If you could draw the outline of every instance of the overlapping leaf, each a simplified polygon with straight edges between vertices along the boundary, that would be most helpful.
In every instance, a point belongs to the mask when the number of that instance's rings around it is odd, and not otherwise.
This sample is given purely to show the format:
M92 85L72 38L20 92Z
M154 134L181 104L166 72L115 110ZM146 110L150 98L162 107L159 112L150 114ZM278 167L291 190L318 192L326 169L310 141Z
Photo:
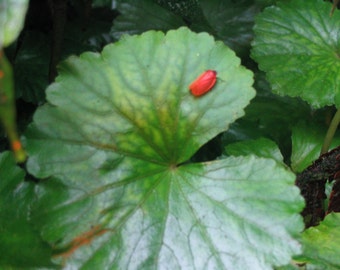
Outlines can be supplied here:
M34 197L32 186L23 182L25 174L23 170L16 166L14 159L10 152L0 153L0 253L0 269L29 269L35 267L51 267L53 266L50 260L51 249L41 238L39 234L28 221L29 213L29 208Z
M239 55L244 56L248 51L250 47L250 42L253 37L254 16L258 13L263 4L247 0L238 1L204 0L177 1L149 0L134 1L130 0L120 0L116 6L121 15L116 19L112 29L113 36L118 37L125 33L134 34L141 33L147 30L155 29L165 31L186 25L195 32L208 32L212 34L217 38L223 41Z
M255 82L254 86L257 91L257 95L245 109L245 116L237 121L224 133L222 138L223 144L227 146L231 143L247 140L256 140L260 138L266 138L275 142L278 146L284 158L284 160L289 162L291 154L291 130L295 124L303 119L307 121L312 121L312 117L316 113L312 113L309 105L300 99L286 96L281 96L274 94L271 92L269 83L265 79L263 73L259 72L255 74ZM256 150L256 154L265 149L271 144L269 143L263 148L259 145ZM296 152L298 158L300 152Z
M0 48L8 46L11 43L17 38L19 34L22 29L25 17L26 11L28 7L28 0L2 0L0 3Z
M305 123L300 123L294 126L292 133L292 147L291 166L294 172L301 172L310 165L320 156L320 152L322 145L323 139L325 134L321 130L323 127L312 122L309 122L308 125ZM336 147L340 145L340 140L337 136L332 143L332 148Z
M138 1L128 0L121 0L117 2L117 9L121 14L115 21L112 31L113 36L117 38L121 37L122 34L139 34L145 31L153 29L158 30L166 31L171 29L175 29L181 26L186 25L182 18L171 11L164 8L152 0L142 0Z
M228 128L229 124L244 114L243 109L254 95L252 85L252 74L240 65L240 61L230 49L206 34L195 34L184 28L166 33L151 31L140 36L126 37L116 44L107 46L101 54L87 53L69 59L60 66L60 75L47 91L48 104L40 108L35 115L33 124L26 133L26 143L30 156L27 169L37 177L54 177L40 185L32 218L46 240L56 247L55 256L71 268L94 269L161 269L167 267L173 269L242 269L246 266L270 270L272 265L282 265L288 263L292 255L299 252L299 245L294 238L303 227L299 214L304 204L294 183L295 176L272 160L242 157L205 163L187 164L190 157L206 142ZM213 89L204 96L194 97L187 88L206 69L215 69L219 77Z
M46 35L32 31L27 31L25 35L23 35L20 48L17 52L14 62L13 68L15 79L16 96L21 98L28 102L31 102L37 104L45 102L45 90L48 84L49 57L50 59L49 48L45 45L49 42Z
M206 19L213 30L214 34L224 41L229 46L240 55L249 54L250 42L253 38L254 17L260 10L260 6L253 1L245 0L239 1L203 0L199 1Z
M312 227L307 230L303 233L302 241L304 250L303 255L299 257L299 261L310 264L312 265L312 269L321 270L335 270L340 268L340 260L338 254L340 246L339 244L340 236L339 223L340 225L340 217L339 213L333 213L325 217L324 221L320 223L317 227Z
M231 144L226 147L225 152L230 155L237 156L248 155L253 154L260 157L270 158L275 160L279 163L283 163L283 158L279 148L278 147L274 142L268 139L264 138L258 138L260 139L253 140L249 140L238 142Z
M299 96L309 103L313 106L318 108L327 105L333 105L340 106L340 94L339 90L340 80L339 74L340 64L339 58L340 46L339 48L340 32L339 25L340 15L340 11L335 11L333 16L330 16L331 4L324 1L316 0L305 1L301 0L287 2L282 1L276 6L268 8L256 18L255 32L256 36L254 40L252 55L254 59L258 62L261 69L265 72L274 92L282 95Z

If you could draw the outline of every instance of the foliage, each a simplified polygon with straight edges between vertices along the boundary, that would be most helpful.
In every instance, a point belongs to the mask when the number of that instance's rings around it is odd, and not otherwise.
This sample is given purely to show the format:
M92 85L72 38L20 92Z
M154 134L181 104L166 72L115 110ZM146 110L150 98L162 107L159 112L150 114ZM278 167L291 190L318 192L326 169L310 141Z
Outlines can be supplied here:
M34 185L23 182L26 173L16 165L11 153L5 152L0 154L0 205L0 216L1 224L0 228L1 232L0 236L1 244L1 268L6 269L13 267L26 269L30 267L34 268L38 266L45 267L53 266L49 258L53 252L48 245L41 237L38 231L36 231L28 219L30 205L34 199Z
M339 10L330 16L332 4L320 0L268 1L191 0L185 1L142 0L92 1L49 1L31 0L29 8L26 1L5 0L0 6L0 42L3 53L0 72L0 115L5 129L0 134L0 269L280 269L297 269L304 264L307 269L338 269L340 265L337 254L339 250L339 213L328 214L324 220L304 230L304 206L314 205L308 202L308 181L295 185L296 175L323 162L318 159L322 145L327 148L333 133L329 131L323 144L328 126L336 129L335 110L339 108ZM197 97L190 93L188 86L205 70L216 70L217 76L216 85L204 95ZM337 179L338 157L332 154L332 179L321 179L330 185ZM49 72L55 58L59 58L58 75L53 82L49 82ZM15 162L24 162L26 155L18 139L14 106L17 101L17 123L28 159L20 168ZM332 201L338 190L333 188L326 201ZM339 136L335 133L332 147L339 146ZM61 20L66 20L66 27L59 30ZM6 150L11 147L17 160ZM68 12L58 13L63 7Z

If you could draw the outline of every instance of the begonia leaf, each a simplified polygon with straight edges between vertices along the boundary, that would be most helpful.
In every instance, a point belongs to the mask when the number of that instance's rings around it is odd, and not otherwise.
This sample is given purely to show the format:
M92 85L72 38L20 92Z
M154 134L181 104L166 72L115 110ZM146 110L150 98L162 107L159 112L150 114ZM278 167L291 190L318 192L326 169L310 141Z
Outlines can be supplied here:
M241 269L253 267L264 270L289 263L291 256L300 252L300 246L296 238L304 226L300 214L304 203L295 184L295 175L275 161L252 156L236 157L202 163L191 163L190 159L201 146L228 128L231 123L244 114L244 108L254 96L252 73L240 65L240 59L221 42L216 42L206 33L196 34L185 28L166 33L151 31L138 36L129 36L114 44L106 46L102 53L86 53L78 57L71 57L60 65L60 74L47 91L47 104L38 109L34 117L34 122L25 134L25 142L30 156L27 165L29 172L40 178L50 177L37 187L37 202L32 212L32 218L45 240L55 247L54 257L67 267L78 269ZM217 82L210 91L199 97L192 95L188 87L205 70L217 70Z
M281 1L275 6L269 7L257 17L254 30L255 32L255 38L253 44L252 56L259 64L260 69L266 72L267 78L270 83L274 92L281 95L298 96L314 107L318 108L328 105L333 105L340 106L340 77L339 73L340 65L339 57L340 47L340 32L339 27L340 13L337 9L331 17L330 12L332 7L331 3L325 1L317 0L303 1L305 0L297 0L295 1Z

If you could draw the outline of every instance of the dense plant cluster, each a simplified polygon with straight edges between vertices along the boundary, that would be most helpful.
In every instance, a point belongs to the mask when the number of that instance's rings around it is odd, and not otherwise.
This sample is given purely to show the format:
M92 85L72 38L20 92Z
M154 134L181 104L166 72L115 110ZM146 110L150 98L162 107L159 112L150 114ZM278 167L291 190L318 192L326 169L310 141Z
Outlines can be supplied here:
M0 269L234 269L284 270L297 269L339 269L340 231L339 177L340 139L337 129L340 118L340 26L340 12L336 9L337 1L305 0L290 1L280 0L190 0L186 1L144 0L21 0L7 0L0 3L0 153Z

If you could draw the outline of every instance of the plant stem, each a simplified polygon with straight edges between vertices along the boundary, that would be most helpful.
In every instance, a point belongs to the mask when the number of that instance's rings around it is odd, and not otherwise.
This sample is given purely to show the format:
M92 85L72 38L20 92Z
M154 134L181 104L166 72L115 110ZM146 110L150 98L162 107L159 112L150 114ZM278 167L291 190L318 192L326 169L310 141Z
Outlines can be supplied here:
M336 8L339 1L340 0L334 0L333 3L332 10L331 8L330 16L332 16Z
M326 135L324 141L321 151L320 155L327 153L329 149L330 145L336 131L340 121L340 109L338 109L333 118L331 122Z

